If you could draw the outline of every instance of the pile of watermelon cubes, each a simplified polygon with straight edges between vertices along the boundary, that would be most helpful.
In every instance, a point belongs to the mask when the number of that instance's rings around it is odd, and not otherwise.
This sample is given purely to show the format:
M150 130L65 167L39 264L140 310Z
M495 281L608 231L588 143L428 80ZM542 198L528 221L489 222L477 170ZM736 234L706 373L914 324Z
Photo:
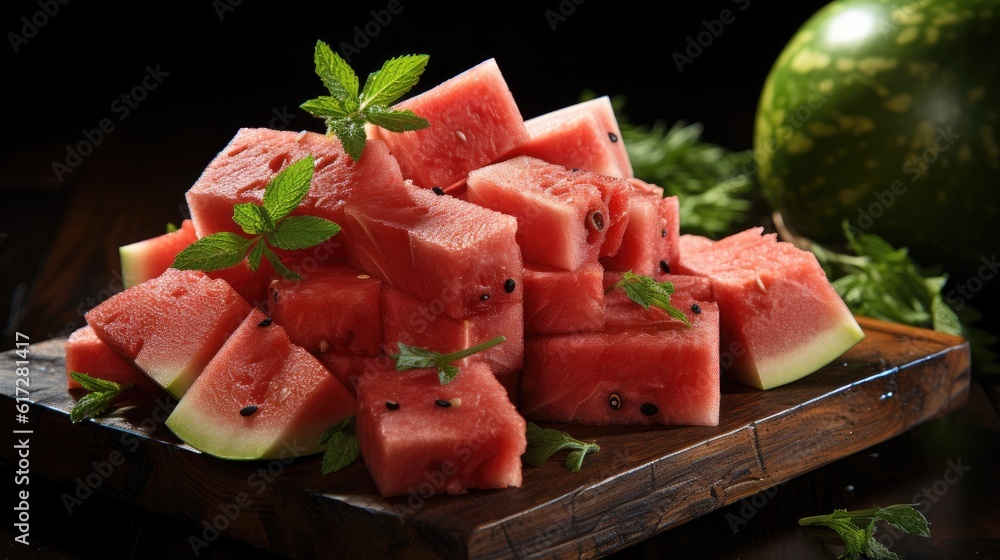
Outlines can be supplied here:
M397 134L371 126L362 156L353 162L335 137L311 132L240 129L186 194L192 216L176 231L120 248L126 288L87 313L87 325L70 336L66 348L67 370L134 385L135 392L167 392L180 400L165 424L192 447L218 457L247 460L312 455L324 430L353 415L363 460L382 496L406 495L434 471L435 493L521 486L526 420L566 423L718 425L720 414L720 374L763 390L793 382L834 359L864 336L856 321L827 282L814 257L755 228L718 241L679 234L678 200L635 178L609 98L597 98L525 121L494 59L398 104L429 120L428 129ZM245 264L209 273L168 268L178 252L200 237L223 231L242 233L232 218L234 204L261 201L265 186L279 171L310 154L316 161L310 192L293 214L322 216L339 224L343 231L322 245L281 255L302 280L281 279L266 261L254 272ZM461 361L457 379L442 385L435 369L394 370L400 343L448 353L503 335L507 341ZM686 315L689 325L659 308L638 306L617 284L626 271L674 285L672 304Z

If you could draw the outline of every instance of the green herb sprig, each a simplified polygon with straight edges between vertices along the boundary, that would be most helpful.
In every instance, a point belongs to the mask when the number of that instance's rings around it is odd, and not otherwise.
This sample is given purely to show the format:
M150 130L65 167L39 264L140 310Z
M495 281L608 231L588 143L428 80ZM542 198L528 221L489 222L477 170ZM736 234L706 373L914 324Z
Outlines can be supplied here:
M615 289L619 288L623 289L631 300L647 310L651 305L663 309L672 317L682 322L687 326L691 326L690 321L684 313L672 305L671 298L675 288L671 282L659 282L649 277L635 274L627 270L616 283L605 289L605 294L609 293Z
M228 268L241 263L245 258L250 269L256 271L265 257L284 278L300 280L300 276L284 265L271 247L287 250L303 249L325 242L341 230L338 224L318 216L288 216L302 201L310 188L315 162L310 154L288 166L272 178L265 188L262 204L242 203L234 206L233 221L253 238L249 238L230 232L221 232L209 235L197 240L179 253L171 266L183 270L201 270L206 272Z
M92 377L84 373L72 371L69 375L89 392L81 398L71 410L70 415L71 422L75 423L90 418L95 418L103 414L110 405L125 391L133 387L134 383L128 382L121 384L114 382Z
M317 443L326 446L321 463L322 474L326 475L343 469L356 461L360 456L359 444L356 435L355 416L351 415L325 431Z
M409 55L393 58L385 62L380 70L369 75L359 96L359 78L347 62L322 41L317 41L314 54L315 70L330 94L306 101L300 107L312 115L326 120L327 134L333 134L340 140L351 159L358 160L362 154L367 136L365 122L371 123L393 132L401 132L419 130L429 126L428 121L407 110L394 110L390 106L417 83L426 66L429 57L425 55Z
M396 363L396 370L401 371L418 368L437 368L440 384L444 385L453 381L459 372L459 368L451 363L485 350L503 342L507 339L503 336L499 336L490 340L466 349L446 354L401 343L398 344L400 352L390 356Z
M898 560L902 557L891 551L875 539L876 521L882 521L905 533L918 536L930 537L929 525L925 517L911 504L898 504L883 508L879 507L869 509L850 511L839 509L828 515L806 517L799 520L800 526L820 526L832 529L838 533L845 545L845 553L838 558L845 560L858 560L862 555L875 560Z
M524 462L532 466L539 466L547 462L552 455L563 450L570 450L566 460L566 467L575 472L579 472L582 467L583 461L586 455L600 450L600 446L594 442L588 443L574 438L565 432L549 428L542 428L531 422L527 422L527 449L522 458Z

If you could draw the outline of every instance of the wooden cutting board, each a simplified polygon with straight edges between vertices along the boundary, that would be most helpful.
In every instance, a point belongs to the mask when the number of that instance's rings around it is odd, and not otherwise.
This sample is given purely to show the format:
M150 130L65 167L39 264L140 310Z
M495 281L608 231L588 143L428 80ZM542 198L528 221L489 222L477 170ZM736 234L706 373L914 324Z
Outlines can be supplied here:
M959 408L967 398L970 379L970 348L964 339L859 317L867 337L839 359L797 383L764 392L735 384L724 383L719 427L598 427L554 425L582 439L598 441L602 451L587 457L581 473L571 473L555 458L540 468L525 467L523 487L453 496L381 498L360 461L342 472L322 477L318 456L294 461L232 462L205 456L175 439L161 423L172 403L165 398L131 407L118 416L72 424L68 414L75 401L65 388L64 339L30 344L30 407L27 424L17 424L14 406L16 356L13 350L3 354L3 434L30 429L31 447L31 472L60 481L88 480L109 496L191 523L191 543L214 541L216 531L290 557L371 558L464 558L599 557L897 435L921 423ZM13 445L2 445L3 459L17 463Z

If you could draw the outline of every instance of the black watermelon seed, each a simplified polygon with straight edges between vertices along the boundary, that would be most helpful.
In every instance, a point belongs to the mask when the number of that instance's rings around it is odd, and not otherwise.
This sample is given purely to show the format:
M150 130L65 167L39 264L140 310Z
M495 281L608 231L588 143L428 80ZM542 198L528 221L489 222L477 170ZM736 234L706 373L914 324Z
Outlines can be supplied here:
M661 232L661 237L666 237L667 235L667 231L666 229L662 229Z
M595 231L602 231L604 227L604 219L603 214L599 211L595 210L588 215L588 220L587 224L589 228Z
M504 289L507 294L511 293L515 290L516 286L515 280L511 279L507 279L504 285Z
M386 401L385 405L388 410L398 410L400 407L399 403L398 403L391 401Z
M244 417L248 417L254 414L258 410L258 406L254 405L250 405L245 407L240 410L240 415Z
M490 299L490 295L487 293L485 293L480 296L480 300L483 301L487 301Z
M640 408L640 412L644 415L649 416L653 416L658 412L658 408L654 404L650 403L643 403Z
M433 192L438 195L441 196L445 194L444 190L440 187L436 186L432 188Z
M661 260L659 264L661 269L663 273L668 274L670 273L670 269L669 265L665 260Z
M452 404L449 400L437 399L439 400L435 400L435 404L438 406L447 408L452 406Z
M609 396L608 403L611 409L616 410L620 409L622 404L620 395L613 393Z
M272 317L268 317L266 318L260 322L258 324L259 327L265 327L270 326L273 322Z
M571 168L572 173L573 172L577 172L581 170L580 169L575 167L573 168Z
M696 314L700 314L701 310L700 306L696 303L692 304L691 308L692 312Z
M613 132L608 132L609 139L610 139L612 143L616 143L618 140L618 136Z

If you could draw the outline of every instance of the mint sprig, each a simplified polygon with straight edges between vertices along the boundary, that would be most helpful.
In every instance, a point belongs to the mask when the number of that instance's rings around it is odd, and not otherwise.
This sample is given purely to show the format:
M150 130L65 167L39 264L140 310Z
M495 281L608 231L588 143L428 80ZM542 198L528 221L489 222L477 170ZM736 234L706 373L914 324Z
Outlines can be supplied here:
M563 450L570 450L566 460L566 467L575 472L579 472L586 455L600 450L600 446L594 442L588 443L574 438L565 432L549 428L542 428L531 422L527 422L527 449L522 458L524 462L532 466L539 466L545 463L554 454Z
M930 537L929 525L925 517L910 504L898 504L883 508L879 507L853 511L838 509L831 514L801 518L798 523L802 526L823 526L836 531L844 543L846 552L838 558L846 560L858 560L862 555L877 560L897 560L901 558L876 540L874 536L877 521L882 521L905 533L918 536Z
M671 297L674 292L674 288L672 282L659 282L649 277L635 274L627 270L622 276L620 280L606 289L606 294L617 288L623 289L631 300L647 310L651 305L661 308L674 318L683 322L686 326L691 327L690 322L685 314L671 304Z
M459 368L451 363L492 347L505 341L505 336L499 336L493 339L466 349L446 354L401 343L398 343L400 352L390 356L396 363L396 370L401 371L419 368L437 368L440 384L444 385L453 381L459 372Z
M409 55L393 58L385 62L380 70L369 75L359 96L359 78L347 62L322 41L317 41L314 54L315 71L331 95L318 97L305 102L299 106L314 116L325 119L328 134L336 135L351 159L357 161L362 154L367 136L364 122L369 122L393 132L401 132L418 130L429 126L428 121L416 115L411 110L394 110L390 106L417 83L426 66L429 57L425 55Z
M125 391L133 387L133 382L128 382L121 384L114 382L92 377L84 373L74 371L69 374L86 390L90 392L83 396L71 410L70 415L71 422L76 423L88 418L93 418L99 416Z
M321 436L318 443L326 446L321 463L322 474L326 475L340 470L347 467L358 459L360 455L359 443L356 436L355 427L356 416L351 415L325 431Z
M255 237L249 238L230 232L221 232L209 235L197 240L179 253L171 266L181 270L201 270L207 272L233 267L246 259L250 269L256 271L265 257L276 271L285 278L299 280L300 276L282 263L280 258L271 247L287 250L303 249L325 242L340 231L339 225L324 218L313 216L288 216L301 202L309 191L315 163L310 154L288 166L272 178L265 188L262 204L252 202L235 204L232 219L247 234Z

